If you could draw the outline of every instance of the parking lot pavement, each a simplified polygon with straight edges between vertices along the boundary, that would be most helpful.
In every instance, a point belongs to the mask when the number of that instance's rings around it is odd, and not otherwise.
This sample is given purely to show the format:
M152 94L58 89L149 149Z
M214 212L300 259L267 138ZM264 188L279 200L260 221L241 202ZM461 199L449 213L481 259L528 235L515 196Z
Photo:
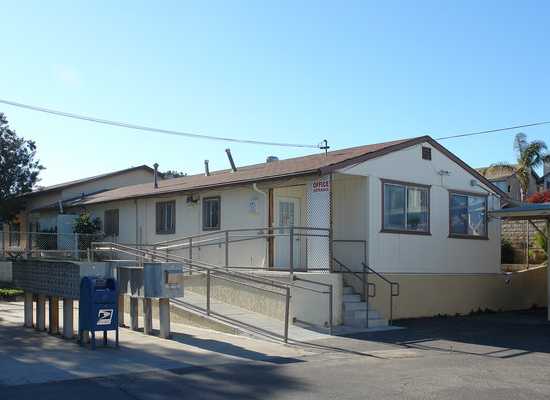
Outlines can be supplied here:
M250 344L246 347L234 337L223 345L208 337L208 331L198 332L190 337L186 347L178 347L186 341L165 341L128 331L127 343L112 367L102 366L104 370L116 370L109 374L83 378L85 367L80 365L117 351L100 349L95 352L78 348L73 344L32 331L21 332L19 327L4 327L5 322L1 321L0 361L18 354L16 361L26 363L28 374L43 374L50 368L67 368L73 375L58 381L43 383L11 385L0 388L1 398L10 400L41 399L96 399L100 395L123 400L200 399L468 399L506 400L550 398L550 326L544 319L544 311L537 310L522 312L478 315L468 317L423 319L397 322L407 329L324 339L297 346L276 345L269 352L260 350L263 343ZM63 365L52 348L71 346L69 365ZM8 350L4 349L4 341L16 338L17 345ZM33 342L38 336L40 347L34 351ZM0 363L0 371L4 372L10 365ZM239 354L240 348L246 348L249 353ZM37 362L36 370L29 368ZM213 347L208 340L216 342Z

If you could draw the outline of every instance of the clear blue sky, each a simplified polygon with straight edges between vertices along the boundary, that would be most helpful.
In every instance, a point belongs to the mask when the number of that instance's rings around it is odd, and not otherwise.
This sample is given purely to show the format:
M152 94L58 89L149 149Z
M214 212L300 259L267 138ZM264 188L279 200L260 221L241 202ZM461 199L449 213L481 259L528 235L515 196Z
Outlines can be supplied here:
M550 119L550 1L487 1L317 2L277 1L118 2L2 1L0 81L0 98L111 119L208 134L281 141L317 143L326 138L334 149L425 134L439 136ZM176 169L191 173L202 171L204 158L210 160L212 169L226 168L225 143L221 143L143 133L60 118L0 105L18 134L37 141L41 161L46 167L41 184L45 185L135 165L158 162L162 170ZM513 160L513 132L442 142L473 166ZM286 157L308 154L309 150L231 144L237 164L261 162L270 154ZM523 130L529 138L550 141L550 125Z

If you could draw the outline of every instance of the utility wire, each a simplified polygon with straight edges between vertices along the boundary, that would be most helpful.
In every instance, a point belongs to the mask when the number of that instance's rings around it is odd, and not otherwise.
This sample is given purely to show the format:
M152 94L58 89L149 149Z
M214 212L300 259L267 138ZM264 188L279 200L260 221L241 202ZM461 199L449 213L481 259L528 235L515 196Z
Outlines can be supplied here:
M550 121L544 121L542 122L532 123L530 124L520 125L509 127L490 130L476 132L464 133L449 136L441 137L436 138L436 140L443 140L455 138L465 137L492 133L504 131L512 130L520 128L537 126L546 124L550 124Z
M0 99L1 103L21 108L65 117L108 125L137 130L188 137L202 139L248 144L263 145L286 147L314 148L316 149L323 148L323 144L314 145L308 144L286 143L255 140L237 139L233 138L199 134L195 133L178 131L138 125L129 123L102 119L84 115L77 114L36 106Z

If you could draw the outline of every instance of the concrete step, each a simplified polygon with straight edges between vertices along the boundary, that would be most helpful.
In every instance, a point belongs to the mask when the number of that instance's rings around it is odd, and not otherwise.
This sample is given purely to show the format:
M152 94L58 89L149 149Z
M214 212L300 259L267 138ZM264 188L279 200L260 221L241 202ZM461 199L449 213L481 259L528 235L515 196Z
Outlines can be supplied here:
M388 322L386 319L382 318L372 318L374 319L369 318L368 325L369 328L382 327L388 326ZM357 327L364 327L366 326L365 322L366 320L365 318L359 319L360 318L352 319L348 319L344 318L344 325L348 326Z
M349 303L354 302L361 302L361 298L360 295L356 294L344 294L343 297L343 301L344 303L349 302Z
M343 293L344 295L349 294L355 294L355 292L353 288L354 287L348 286L344 286Z
M345 311L343 315L343 318L348 320L355 319L363 319L363 321L366 317L366 310L357 310L353 311ZM377 311L373 310L369 310L368 317L369 315L369 319L379 319L383 317Z
M363 310L364 312L367 308L367 303L362 301L360 302L344 302L343 304L343 308L344 312L347 311ZM373 310L373 309L372 305L371 307L370 305L369 310Z

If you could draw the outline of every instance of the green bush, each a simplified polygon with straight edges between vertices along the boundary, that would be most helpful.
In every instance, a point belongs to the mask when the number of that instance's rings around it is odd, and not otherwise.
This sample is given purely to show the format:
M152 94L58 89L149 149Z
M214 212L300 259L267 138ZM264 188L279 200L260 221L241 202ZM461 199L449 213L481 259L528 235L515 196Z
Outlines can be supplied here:
M510 264L514 263L515 253L515 251L511 243L508 239L502 239L501 242L501 262L504 264Z
M547 252L548 250L548 244L547 239L548 233L546 227L543 228L544 235L537 231L534 237L534 241L538 247L540 247L543 251L547 258L548 256Z

